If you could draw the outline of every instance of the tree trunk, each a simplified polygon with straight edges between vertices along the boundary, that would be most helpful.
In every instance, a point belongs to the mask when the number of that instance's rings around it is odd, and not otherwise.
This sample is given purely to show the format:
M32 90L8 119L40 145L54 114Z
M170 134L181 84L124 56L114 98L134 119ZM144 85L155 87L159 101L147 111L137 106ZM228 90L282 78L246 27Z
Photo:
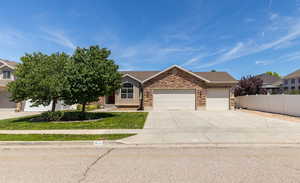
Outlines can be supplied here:
M57 102L57 98L53 98L52 105L52 107L51 112L55 112Z
M86 106L86 102L82 104L82 111L84 114Z

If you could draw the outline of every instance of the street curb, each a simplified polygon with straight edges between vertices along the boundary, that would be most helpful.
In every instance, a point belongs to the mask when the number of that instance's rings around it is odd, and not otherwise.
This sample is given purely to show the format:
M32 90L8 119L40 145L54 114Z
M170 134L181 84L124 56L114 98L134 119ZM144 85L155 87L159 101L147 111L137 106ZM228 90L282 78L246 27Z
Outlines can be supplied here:
M238 148L245 148L249 147L254 148L278 147L287 148L292 147L296 148L300 148L300 143L178 143L158 144L160 143L154 144L126 144L119 141L109 140L103 141L0 141L0 149L10 149L29 148L27 149L34 148L65 148L63 149L70 148L229 148L233 147Z

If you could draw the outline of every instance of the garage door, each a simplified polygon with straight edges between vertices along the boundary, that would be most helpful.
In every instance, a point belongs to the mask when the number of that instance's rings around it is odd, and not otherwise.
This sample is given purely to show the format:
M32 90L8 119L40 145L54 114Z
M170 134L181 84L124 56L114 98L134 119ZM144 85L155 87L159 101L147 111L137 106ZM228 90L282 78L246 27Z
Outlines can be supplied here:
M228 110L229 108L229 89L225 88L209 88L207 91L206 105L206 109L209 110Z
M0 109L15 109L16 107L16 103L10 101L9 96L10 98L10 93L6 91L1 91L0 94Z
M153 95L153 106L154 110L195 110L195 90L191 89L192 90L154 90Z

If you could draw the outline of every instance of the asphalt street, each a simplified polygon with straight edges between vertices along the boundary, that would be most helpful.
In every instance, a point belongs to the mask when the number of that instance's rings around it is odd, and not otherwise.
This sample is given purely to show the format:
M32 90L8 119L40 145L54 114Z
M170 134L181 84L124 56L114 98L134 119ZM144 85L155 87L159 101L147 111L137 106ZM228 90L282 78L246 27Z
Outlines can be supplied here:
M299 182L300 178L300 148L292 147L287 148L279 147L244 147L210 148L206 147L192 148L157 148L152 148L24 148L18 149L0 148L0 182L7 183L84 183L128 183L177 183L222 182L234 183L237 182L249 183L266 182L266 183Z

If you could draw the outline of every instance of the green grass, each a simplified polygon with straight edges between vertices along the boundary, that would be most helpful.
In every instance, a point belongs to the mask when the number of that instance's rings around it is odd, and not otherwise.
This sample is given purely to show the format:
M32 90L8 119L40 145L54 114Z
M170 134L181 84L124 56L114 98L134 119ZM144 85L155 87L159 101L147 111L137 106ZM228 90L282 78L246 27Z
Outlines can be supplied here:
M103 117L99 120L94 121L76 122L56 122L34 121L29 121L34 117L38 117L38 115L11 119L0 120L0 130L39 130L62 129L142 129L144 125L148 113L144 112L104 112L97 114Z
M93 135L83 135L55 134L0 134L0 141L67 141L86 140L115 140L125 138L131 136L136 134L113 134Z

